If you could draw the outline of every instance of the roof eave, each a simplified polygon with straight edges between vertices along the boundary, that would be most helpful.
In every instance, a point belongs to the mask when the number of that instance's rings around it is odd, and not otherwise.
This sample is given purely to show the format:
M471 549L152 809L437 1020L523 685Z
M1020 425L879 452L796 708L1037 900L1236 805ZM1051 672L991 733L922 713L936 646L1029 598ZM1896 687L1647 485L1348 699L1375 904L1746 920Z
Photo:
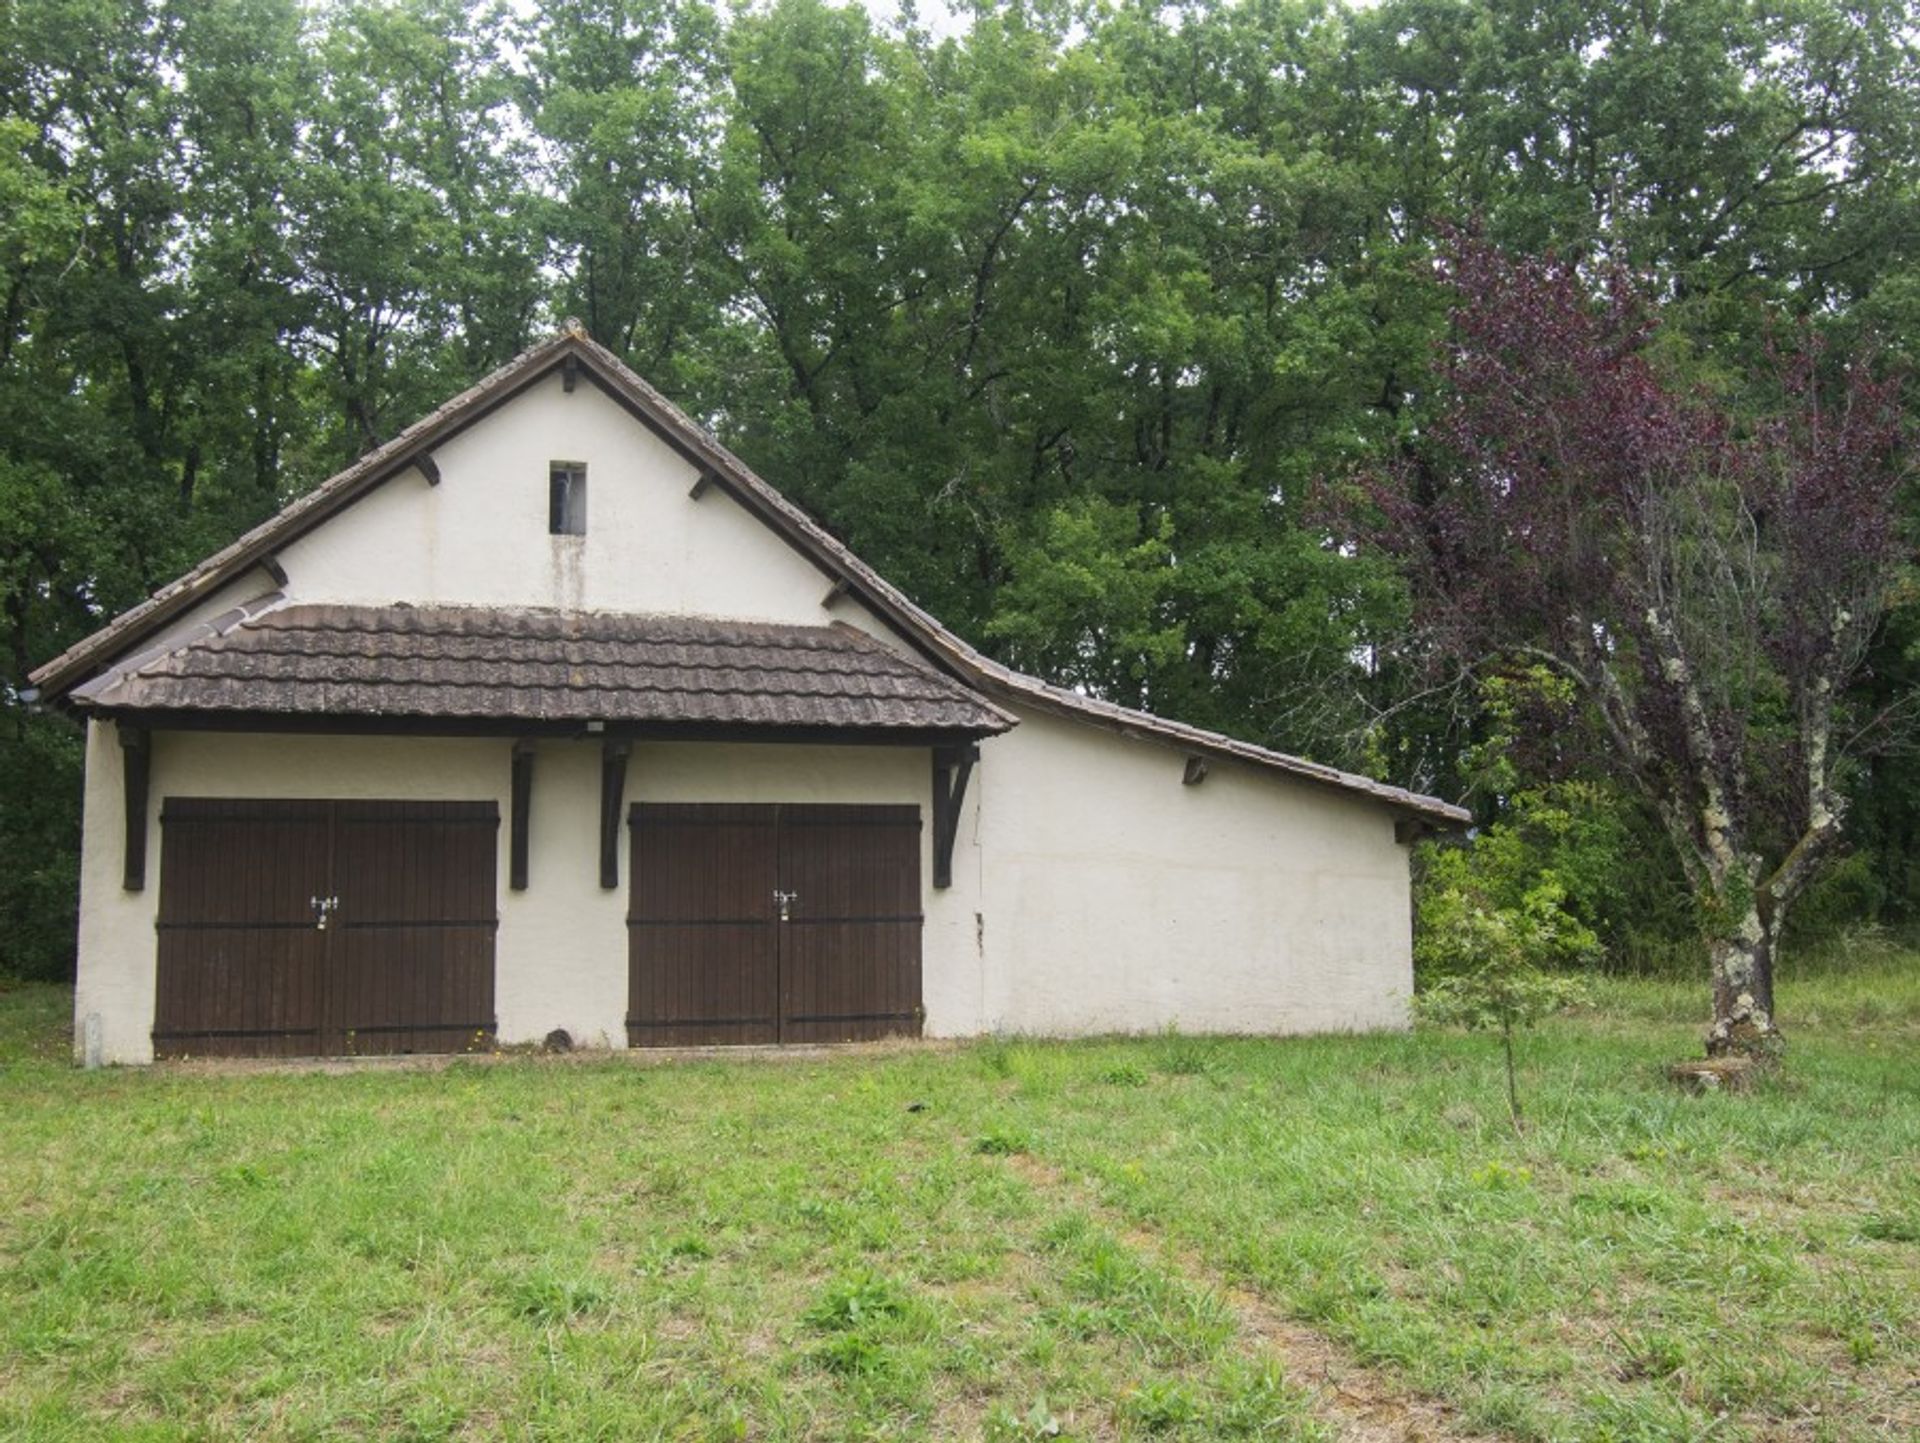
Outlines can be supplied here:
M1416 819L1439 830L1459 830L1471 825L1472 815L1468 810L1436 798L1216 734L1209 733L1145 713L1064 695L1036 680L1032 691L982 678L981 687L1007 699L1123 735L1146 740L1178 750L1282 775L1303 783L1337 791L1355 800L1376 804L1399 816Z
M542 719L487 714L452 715L405 712L324 712L205 707L187 708L116 704L88 706L88 714L98 719L160 731L188 730L220 733L333 734L571 739L600 741L663 742L721 740L745 743L803 743L819 745L900 746L958 745L1005 733L1006 728L954 725L853 726L819 723L765 723L735 720L717 721Z

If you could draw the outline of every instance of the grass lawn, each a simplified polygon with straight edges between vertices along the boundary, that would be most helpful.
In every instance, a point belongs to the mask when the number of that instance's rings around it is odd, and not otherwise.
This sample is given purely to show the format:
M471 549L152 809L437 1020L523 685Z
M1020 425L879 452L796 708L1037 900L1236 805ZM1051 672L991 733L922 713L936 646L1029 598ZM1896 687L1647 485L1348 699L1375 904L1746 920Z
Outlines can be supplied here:
M64 991L28 986L0 994L0 1438L1231 1438L1908 1439L1920 1434L1920 958L1884 958L1866 969L1783 987L1790 1076L1750 1098L1678 1096L1659 1066L1696 1048L1694 991L1611 983L1594 1015L1560 1020L1524 1043L1529 1132L1507 1127L1495 1046L1456 1034L1257 1041L1182 1039L869 1051L818 1060L670 1064L536 1059L325 1075L70 1070ZM1332 1347L1332 1374L1304 1369L1302 1339Z

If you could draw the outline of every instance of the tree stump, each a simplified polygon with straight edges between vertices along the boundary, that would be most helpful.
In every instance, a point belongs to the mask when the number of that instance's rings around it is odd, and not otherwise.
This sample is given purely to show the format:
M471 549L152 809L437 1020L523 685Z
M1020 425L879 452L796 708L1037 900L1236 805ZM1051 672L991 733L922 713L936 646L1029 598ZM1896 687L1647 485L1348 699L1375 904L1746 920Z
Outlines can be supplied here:
M1691 1093L1734 1092L1744 1091L1752 1085L1758 1069L1753 1061L1745 1056L1734 1055L1681 1062L1671 1065L1667 1071L1669 1079Z

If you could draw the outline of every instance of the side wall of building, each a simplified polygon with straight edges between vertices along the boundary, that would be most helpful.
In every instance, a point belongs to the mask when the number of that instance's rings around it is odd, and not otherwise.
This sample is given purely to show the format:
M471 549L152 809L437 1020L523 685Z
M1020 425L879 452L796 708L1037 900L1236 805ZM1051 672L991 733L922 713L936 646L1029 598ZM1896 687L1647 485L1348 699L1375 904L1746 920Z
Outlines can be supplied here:
M1409 850L1395 841L1393 815L1378 804L1247 765L1216 760L1203 783L1183 786L1184 753L1159 741L1129 739L1100 727L1023 707L1021 726L986 746L975 824L988 958L982 1014L989 1029L1052 1035L1147 1031L1174 1025L1186 1030L1261 1034L1405 1026L1411 986Z

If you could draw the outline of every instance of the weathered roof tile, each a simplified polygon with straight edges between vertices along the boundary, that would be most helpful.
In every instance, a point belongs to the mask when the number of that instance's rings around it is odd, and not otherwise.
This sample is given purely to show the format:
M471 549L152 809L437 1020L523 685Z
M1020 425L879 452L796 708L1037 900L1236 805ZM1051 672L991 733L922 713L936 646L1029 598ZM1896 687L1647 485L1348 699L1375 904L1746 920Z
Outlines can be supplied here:
M464 607L289 605L248 617L223 632L195 634L181 646L101 677L76 694L95 707L133 711L200 711L644 724L690 724L991 733L1009 728L1012 717L964 685L846 625L804 626L668 616Z

